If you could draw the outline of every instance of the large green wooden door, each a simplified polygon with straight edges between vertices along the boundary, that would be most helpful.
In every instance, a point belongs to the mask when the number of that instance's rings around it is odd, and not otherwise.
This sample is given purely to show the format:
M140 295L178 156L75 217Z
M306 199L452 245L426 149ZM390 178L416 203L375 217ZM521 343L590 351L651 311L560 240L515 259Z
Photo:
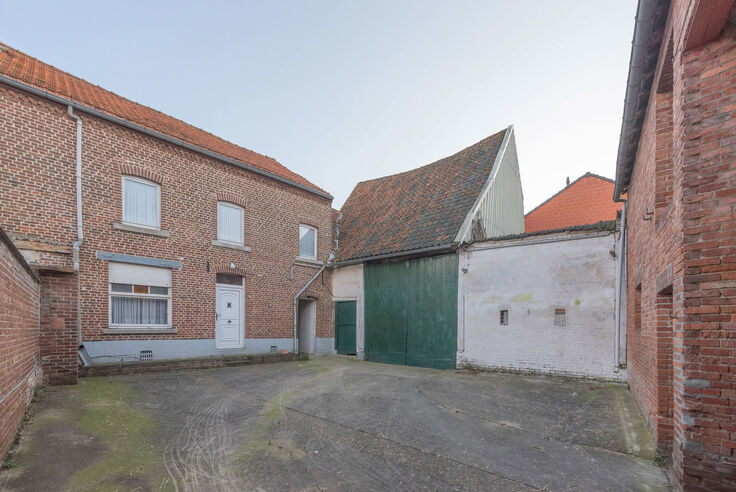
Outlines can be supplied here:
M457 346L457 282L458 256L453 254L391 263L367 264L364 269L365 315L365 344L366 358L371 361L448 369L455 367Z
M335 335L336 339L335 343L338 354L348 354L352 355L356 353L356 301L339 301L335 303Z

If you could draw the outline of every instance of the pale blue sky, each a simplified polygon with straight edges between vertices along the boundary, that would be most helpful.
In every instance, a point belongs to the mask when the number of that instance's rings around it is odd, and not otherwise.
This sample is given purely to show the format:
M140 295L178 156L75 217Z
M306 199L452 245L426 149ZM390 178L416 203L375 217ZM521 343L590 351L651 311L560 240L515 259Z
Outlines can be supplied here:
M566 175L574 179L587 171L613 177L637 0L488 0L298 1L184 2L144 1L45 2L0 0L0 41L126 97L172 115L243 146L274 157L335 196L334 207L339 208L357 182L414 168L454 153L511 124L515 125L526 211L563 187Z

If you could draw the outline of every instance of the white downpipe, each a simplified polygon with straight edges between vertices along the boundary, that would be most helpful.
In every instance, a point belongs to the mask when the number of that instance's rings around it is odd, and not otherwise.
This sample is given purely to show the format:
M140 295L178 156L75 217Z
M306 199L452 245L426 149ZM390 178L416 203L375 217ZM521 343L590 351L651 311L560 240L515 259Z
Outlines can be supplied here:
M621 226L620 250L617 256L618 269L616 277L616 311L614 357L614 372L619 373L621 364L620 357L621 348L620 345L622 308L621 308L624 285L624 273L626 266L626 251L627 247L626 226L626 208L627 202L623 199Z
M68 116L72 119L76 121L76 210L77 238L73 245L73 255L74 269L77 274L77 320L78 342L80 345L82 341L81 302L81 297L79 267L80 264L79 251L83 241L82 208L82 119L74 113L73 107L69 104L68 109Z
M83 241L82 208L82 121L80 117L74 114L73 108L70 104L68 107L68 116L76 121L76 208L77 240L73 243L74 259L74 268L77 272L79 268L79 248Z

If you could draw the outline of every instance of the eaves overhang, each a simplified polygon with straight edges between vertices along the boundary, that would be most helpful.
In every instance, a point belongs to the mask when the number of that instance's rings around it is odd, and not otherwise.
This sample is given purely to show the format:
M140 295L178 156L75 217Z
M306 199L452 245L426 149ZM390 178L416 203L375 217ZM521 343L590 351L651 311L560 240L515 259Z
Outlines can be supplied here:
M670 5L670 0L639 0L638 5L630 61L616 167L616 176L613 200L617 201L626 191L629 185L637 153L643 125L649 101Z

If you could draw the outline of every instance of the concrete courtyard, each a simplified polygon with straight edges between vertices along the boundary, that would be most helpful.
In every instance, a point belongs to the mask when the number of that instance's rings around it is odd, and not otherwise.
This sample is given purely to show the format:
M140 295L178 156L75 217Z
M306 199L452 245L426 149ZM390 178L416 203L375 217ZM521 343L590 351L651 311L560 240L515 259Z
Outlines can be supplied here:
M623 385L537 376L445 371L361 362L339 357L321 357L309 361L85 379L76 386L50 388L32 408L33 417L26 426L12 461L0 474L0 490L21 491L60 490L176 490L181 491L234 490L667 490L665 472L654 463L653 442L629 391Z

